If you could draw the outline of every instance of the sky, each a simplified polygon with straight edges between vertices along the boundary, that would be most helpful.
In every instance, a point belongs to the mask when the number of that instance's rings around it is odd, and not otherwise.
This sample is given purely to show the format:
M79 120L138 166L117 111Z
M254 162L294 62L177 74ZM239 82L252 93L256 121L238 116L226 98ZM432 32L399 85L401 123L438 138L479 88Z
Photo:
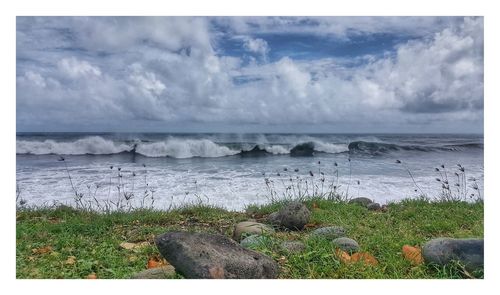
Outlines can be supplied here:
M484 112L484 42L482 17L16 17L16 128L18 132L82 131L105 132L304 132L337 133L482 133Z

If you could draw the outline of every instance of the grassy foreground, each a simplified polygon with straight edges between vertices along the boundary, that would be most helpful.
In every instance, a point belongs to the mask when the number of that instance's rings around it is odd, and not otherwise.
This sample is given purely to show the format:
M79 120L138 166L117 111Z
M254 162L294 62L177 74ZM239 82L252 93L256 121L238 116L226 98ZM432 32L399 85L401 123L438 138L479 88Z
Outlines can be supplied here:
M419 278L463 278L471 276L456 265L439 268L423 264L415 266L402 257L402 245L418 246L435 237L453 237L458 238L483 237L483 203L447 202L431 202L424 200L407 200L389 205L388 212L373 212L357 205L320 200L310 200L305 202L312 212L311 222L306 230L299 232L278 232L273 235L275 241L300 240L305 242L306 250L299 254L288 254L279 249L279 242L272 242L255 249L274 258L280 265L280 278L382 278L386 279ZM280 203L248 208L246 212L230 212L222 209L204 206L194 206L168 212L149 210L120 213L102 214L80 211L66 207L51 209L26 209L16 212L16 278L85 278L89 276L105 279L130 278L133 274L146 269L149 260L159 260L160 256L153 242L155 235L174 230L211 232L231 236L234 223L252 218L261 221L268 214L278 209ZM358 241L362 251L371 253L380 262L376 267L360 263L348 264L339 261L332 246L328 241L317 239L307 239L307 234L315 228L330 225L344 226L348 231L348 236ZM137 246L129 250L119 245L125 241ZM483 278L483 273L474 273L474 277ZM174 278L182 278L181 274Z

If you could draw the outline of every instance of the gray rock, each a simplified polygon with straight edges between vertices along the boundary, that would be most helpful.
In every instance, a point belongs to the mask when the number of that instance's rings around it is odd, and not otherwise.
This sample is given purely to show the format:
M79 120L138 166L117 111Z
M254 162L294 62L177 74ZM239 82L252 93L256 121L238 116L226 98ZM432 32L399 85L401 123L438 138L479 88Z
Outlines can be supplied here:
M278 265L274 260L267 256L262 254L242 247L236 242L224 236L216 234L181 232L169 232L156 237L155 241L160 253L174 266L176 271L187 278L207 278L220 279L224 278L239 279L275 279L278 275Z
M339 226L328 226L330 227L325 227L319 228L311 232L310 235L312 237L319 237L324 238L329 240L333 240L340 237L344 237L346 235L346 231L343 227Z
M171 265L167 265L161 267L149 269L140 272L133 275L131 279L164 279L169 278L175 275L175 268Z
M340 237L342 238L337 238L332 241L332 244L344 251L351 253L358 252L360 248L358 243L354 240L350 238L344 237Z
M284 241L281 245L282 249L290 253L298 253L303 252L306 248L305 244L303 242L299 241Z
M241 240L242 237L247 236L254 234L256 234L260 235L265 233L269 234L270 233L274 233L274 229L264 224L255 222L253 221L245 221L239 223L235 225L233 233L233 239L237 241Z
M250 248L250 249L265 245L265 244L270 242L271 240L270 238L265 236L259 235L250 235L242 240L240 243L241 246L245 248Z
M280 222L278 212L274 212L270 214L269 214L267 218L267 222L273 225L280 225Z
M457 261L464 265L467 270L472 271L478 270L484 268L484 239L463 239L441 238L436 238L424 244L422 251L423 257L425 262L430 264L445 265L453 261Z
M356 197L358 198L354 198L349 201L350 204L356 204L360 205L364 207L365 207L369 206L367 205L374 202L370 199L365 197Z
M277 225L293 230L302 230L309 221L310 216L310 212L305 205L299 202L291 202L287 204L272 217L273 221L273 224Z
M381 205L378 203L374 202L367 205L368 210L373 211L377 211L381 210Z

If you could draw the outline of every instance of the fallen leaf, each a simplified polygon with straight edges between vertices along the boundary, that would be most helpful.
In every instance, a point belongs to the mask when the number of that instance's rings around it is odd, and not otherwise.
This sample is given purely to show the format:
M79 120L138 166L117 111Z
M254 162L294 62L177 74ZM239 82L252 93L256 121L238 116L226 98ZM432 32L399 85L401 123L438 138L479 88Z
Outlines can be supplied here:
M405 259L409 261L414 265L418 265L423 263L423 258L421 253L421 249L419 247L415 247L408 245L404 245L402 248L402 252Z
M378 265L378 261L377 260L374 256L369 253L365 252L356 252L358 253L354 253L351 257L351 261L354 262L362 262L365 264L374 266Z
M35 259L35 257L33 256L28 256L27 260L28 258L28 261L34 261Z
M158 255L154 255L148 259L147 266L148 269L152 268L156 268L164 266L169 264L165 259Z
M97 275L94 273L89 274L86 278L87 279L97 279Z
M149 258L147 265L147 269L160 267L166 264L163 260L159 260L155 258Z
M74 256L69 256L65 262L65 264L70 265L72 265L76 263L76 257Z
M32 253L35 254L44 254L52 252L52 247L50 246L46 246L41 248L36 248L32 249Z
M346 264L351 262L351 257L347 252L340 249L336 249L336 253L335 251L336 256L340 259L341 262L346 263Z
M309 223L304 225L304 228L313 228L319 225L319 224L315 222L316 223Z
M282 265L286 264L287 260L288 259L284 256L280 256L282 257L278 258L278 262L281 266Z
M132 250L141 248L149 245L149 242L145 241L144 242L136 243L124 242L120 243L120 247L127 250Z

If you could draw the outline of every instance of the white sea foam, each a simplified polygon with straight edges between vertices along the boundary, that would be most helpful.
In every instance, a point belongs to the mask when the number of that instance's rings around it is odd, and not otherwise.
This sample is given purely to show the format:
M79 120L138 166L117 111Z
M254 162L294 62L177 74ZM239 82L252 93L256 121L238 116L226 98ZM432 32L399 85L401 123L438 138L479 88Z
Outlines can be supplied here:
M16 154L34 154L38 155L47 154L77 155L92 154L96 155L99 154L113 154L132 150L132 146L122 143L113 142L112 140L107 140L98 136L92 136L68 142L60 142L53 140L36 141L18 140L16 142Z
M315 150L321 152L331 153L333 154L338 153L345 152L349 150L347 144L340 144L330 143L314 140L316 141L313 141Z
M143 143L137 146L137 153L150 157L165 157L167 156L175 158L208 157L218 157L234 155L241 151L231 149L225 146L219 145L207 139L179 139L171 138L164 141L149 143Z
M265 147L265 150L270 153L275 154L289 154L290 152L290 150L283 146L279 145L270 145L272 146Z

